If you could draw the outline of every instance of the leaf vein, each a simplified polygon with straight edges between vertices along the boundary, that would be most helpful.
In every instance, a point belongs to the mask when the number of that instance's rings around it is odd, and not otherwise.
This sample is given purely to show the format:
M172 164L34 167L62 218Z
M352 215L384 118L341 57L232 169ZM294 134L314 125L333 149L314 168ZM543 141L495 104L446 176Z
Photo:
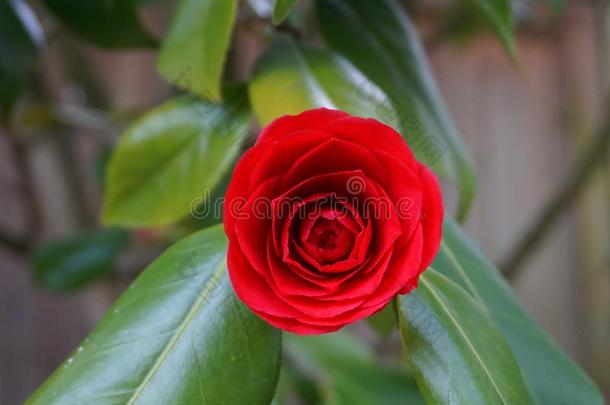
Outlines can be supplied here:
M209 282L190 308L187 314L166 346L164 350L160 353L152 367L127 403L127 405L133 405L141 395L159 369L175 347L180 339L184 334L190 323L206 301L212 291L218 284L221 278L221 275L224 270L225 260L221 260L219 264L211 275Z
M477 361L481 366L482 369L489 380L496 393L503 404L508 404L504 398L494 379L488 369L485 363L468 337L468 336L462 328L442 299L424 277L420 279L423 286L430 292L431 296L435 299L454 325L459 333L463 338L467 345L474 355ZM432 270L437 271L431 267L429 268Z

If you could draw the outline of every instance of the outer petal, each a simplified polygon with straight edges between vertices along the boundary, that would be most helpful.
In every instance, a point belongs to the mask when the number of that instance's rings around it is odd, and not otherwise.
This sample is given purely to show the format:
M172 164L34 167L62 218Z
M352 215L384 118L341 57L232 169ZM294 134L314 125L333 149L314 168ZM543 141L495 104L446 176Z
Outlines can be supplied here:
M422 164L419 164L419 173L424 193L424 199L422 209L421 223L423 228L424 244L422 254L422 262L420 270L422 271L430 265L438 251L442 237L442 223L444 212L442 197L438 180L434 174L426 167Z
M233 243L229 242L227 257L227 266L229 270L229 275L236 295L249 307L253 310L275 316L286 317L294 317L302 313L286 303L276 295L267 282L261 275L252 268L238 246Z
M306 129L293 133L291 136L274 141L258 144L254 147L258 149L257 158L258 162L254 165L246 175L249 179L249 189L252 190L261 182L271 177L278 175L284 175L292 166L297 159L318 145L332 138L332 133L324 131Z
M234 225L234 236L229 236L230 242L237 242L241 250L255 270L264 276L269 273L266 255L265 256L267 235L271 233L272 216L271 205L271 200L278 191L278 186L282 179L278 177L274 177L261 184L251 196L241 211Z
M287 115L273 121L264 128L258 138L257 143L262 143L267 141L271 141L283 138L294 132L305 129L316 129L327 124L333 120L349 116L348 114L342 111L322 108L305 111L296 115Z
M331 121L318 128L321 130L327 131L332 133L334 137L351 141L371 150L382 150L387 151L406 163L415 162L415 158L410 148L400 134L392 128L373 119L367 118L348 117L343 118Z
M253 147L244 153L234 169L233 174L225 195L225 201L223 207L223 222L225 233L229 236L234 235L234 229L238 215L250 194L249 185L249 178L248 174L252 171L253 167L258 161L258 157L260 148Z
M388 195L395 207L403 230L403 242L399 244L399 247L410 239L420 222L423 197L422 182L418 176L419 165L416 165L415 170L408 166L391 154L385 151L375 150L374 154L383 167L385 175L380 186Z
M375 307L396 295L399 291L404 290L408 283L414 278L419 276L421 265L421 254L423 246L423 233L421 225L415 232L411 240L404 249L397 249L394 256L389 264L383 280L376 291L371 295L371 299L364 305L367 307Z
M315 335L334 332L342 328L346 324L336 324L329 326L318 325L314 323L305 323L294 318L274 316L254 310L254 312L273 326L295 334L304 335Z
M337 325L339 328L367 317L377 312L389 302L389 300L374 307L360 306L351 310L330 318L313 318L308 315L304 315L297 318L300 322L307 324L314 324L318 326L330 326Z

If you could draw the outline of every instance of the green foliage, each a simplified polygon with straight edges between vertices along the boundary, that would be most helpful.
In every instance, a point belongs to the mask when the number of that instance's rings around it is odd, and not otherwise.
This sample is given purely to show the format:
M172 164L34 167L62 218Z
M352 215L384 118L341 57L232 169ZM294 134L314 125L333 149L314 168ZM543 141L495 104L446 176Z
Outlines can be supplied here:
M510 56L514 57L516 52L516 46L513 31L511 0L471 0L475 8L487 19Z
M38 57L40 44L43 39L42 30L31 9L25 1L19 0L13 1L1 0L0 5L0 108L8 110L23 90L27 82L27 77Z
M35 250L31 258L35 279L46 288L59 291L69 291L80 287L111 270L117 256L128 244L129 236L126 231L119 229L100 229L71 236L67 238L49 243Z
M156 47L157 41L145 29L140 22L137 13L137 2L130 0L111 1L103 0L44 0L48 8L60 19L63 24L88 41L98 46L106 48Z
M167 80L205 99L218 100L221 96L221 80L226 54L229 46L238 0L181 0L158 57L157 66L159 72Z
M396 364L380 364L369 347L360 342L346 331L318 336L303 336L287 335L285 339L288 359L312 374L317 376L324 403L328 405L413 404L423 404L423 400L418 392L416 384L406 369Z
M394 305L387 305L384 309L377 313L367 318L368 323L375 331L380 337L384 338L388 337L395 328L396 324L397 314Z
M249 311L234 295L227 275L225 259L226 241L221 227L214 227L193 234L168 250L146 269L116 303L89 336L33 395L25 404L147 404L268 404L273 396L279 370L281 335Z
M274 4L272 14L272 20L275 25L279 24L289 15L290 11L295 4L297 0L274 0Z
M474 196L475 184L474 170L458 133L447 112L438 91L419 39L406 14L395 0L363 1L333 0L316 0L317 12L324 37L331 46L346 57L362 72L388 94L394 105L401 130L418 158L434 168L439 174L450 177L457 182L461 197L458 213L459 218L464 219Z
M277 117L287 114L295 114L311 108L324 107L344 110L355 115L373 117L391 124L395 115L392 107L382 92L344 58L331 51L300 44L287 37L280 37L258 61L249 85L250 96L253 108L260 122L265 125Z
M428 403L473 405L478 404L534 404L519 367L507 343L486 312L465 290L433 269L429 269L422 276L417 290L398 299L400 328L407 359L414 373L422 394Z
M258 318L235 297L226 270L226 239L216 217L199 218L198 226L209 228L191 235L166 251L139 276L82 344L28 400L28 404L254 404L283 403L286 393L326 404L456 403L461 404L603 404L599 390L520 306L500 274L450 218L446 219L443 244L434 264L422 277L420 287L369 319L370 325L382 336L389 336L398 321L408 366L380 362L373 350L345 332L311 337L286 336L286 363L278 392L274 397L280 367L282 334ZM399 0L316 0L316 15L328 48L315 47L276 31L294 29L285 23L276 29L264 22L274 40L256 63L248 88L252 108L261 125L283 115L323 106L378 119L401 130L418 157L457 184L460 193L459 218L464 219L474 194L475 178L473 166L439 94L419 39ZM173 99L145 114L124 132L112 154L105 182L103 222L135 227L169 225L221 199L252 119L244 86L223 86L224 66L239 2L235 0L181 0L158 56L157 67L163 77L193 94ZM43 286L59 290L71 290L108 271L129 239L125 230L104 229L55 242L36 251L32 258L36 277ZM136 7L147 0L106 1L44 0L63 24L94 44L109 48L151 46L156 42L139 22ZM0 1L0 102L4 106L13 101L22 88L38 54L35 27L15 9L29 10L23 1ZM515 51L509 0L472 0L466 14L473 21L487 18L510 53ZM296 0L249 1L276 26L291 12Z
M525 375L538 403L542 405L569 404L573 405L602 404L603 400L597 387L557 346L550 337L536 322L519 303L508 285L490 261L486 259L471 239L451 219L445 218L444 237L440 252L435 261L433 267L458 284L471 294L478 303L485 308L491 318L505 337Z
M227 97L233 100L220 105L190 97L184 97L170 101L152 110L133 124L121 137L111 159L107 175L103 219L105 223L129 226L149 226L170 224L189 214L195 200L213 189L233 163L248 130L249 114L243 94L239 92Z

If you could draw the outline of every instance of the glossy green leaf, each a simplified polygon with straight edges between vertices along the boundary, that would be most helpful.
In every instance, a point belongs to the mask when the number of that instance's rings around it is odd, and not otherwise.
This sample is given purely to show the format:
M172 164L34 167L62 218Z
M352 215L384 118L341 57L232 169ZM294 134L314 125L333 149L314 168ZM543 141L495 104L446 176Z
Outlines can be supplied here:
M359 116L375 117L392 125L395 111L382 92L341 56L330 51L299 44L286 37L280 37L261 58L256 65L252 80L249 85L250 96L254 111L262 124L266 124L278 117L288 114L296 114L311 108L324 107L343 110Z
M93 280L101 275L110 271L118 255L128 244L129 236L126 231L119 229L102 229L79 234L60 240L49 243L35 250L31 258L36 280L46 288L61 291L66 291L78 288Z
M0 5L0 109L8 108L17 98L27 83L27 76L37 59L40 45L43 40L43 34L42 29L32 10L26 2L21 0L1 0Z
M279 370L281 346L281 333L258 318L235 297L226 270L226 240L221 226L198 232L179 242L164 253L144 271L121 297L93 331L70 356L32 396L26 403L46 405L61 404L143 404L147 405L216 404L268 404L273 397Z
M504 335L516 358L539 404L544 405L568 404L573 405L594 405L603 404L601 393L592 381L564 354L547 334L517 301L512 291L501 275L490 261L486 259L474 242L451 219L445 219L444 236L440 251L432 267L437 269L465 289L482 305L486 308L491 318Z
M383 338L387 338L396 328L396 322L397 316L394 305L387 305L384 309L371 316L366 319L367 323L372 327L379 336Z
M448 114L438 91L419 38L402 8L395 0L317 0L316 7L322 31L327 42L336 50L345 56L363 73L389 95L394 104L400 129L418 158L434 168L436 172L452 179L457 183L461 195L458 211L459 218L465 218L474 195L475 185L474 170L458 133Z
M238 0L181 0L163 44L157 62L157 69L165 79L187 90L203 99L218 100L221 96L221 82L226 55L229 47L232 29L237 8Z
M346 332L340 332L316 336L305 336L287 335L285 340L288 359L317 377L323 397L323 403L328 405L413 404L423 404L423 400L420 395L413 379L406 369L396 364L383 364L375 358L369 347L359 341L353 336Z
M313 379L307 376L305 372L297 368L289 361L285 357L280 371L280 375L275 395L271 405L294 405L295 398L299 399L299 403L308 404L321 404L323 400L317 384Z
M412 369L421 392L428 403L473 405L480 404L516 404L525 405L534 403L519 366L503 336L490 319L485 309L457 284L434 270L429 268L420 279L420 284L416 291L398 298L399 323L407 360Z
M157 41L143 26L138 18L136 5L134 1L123 0L119 1L95 0L45 0L45 4L60 20L63 24L86 40L98 46L106 48L153 47L157 45Z
M212 190L194 201L190 208L191 213L190 218L193 220L192 223L199 228L205 228L222 222L223 216L222 218L223 212L222 212L225 195L232 177L234 166L226 171L224 175Z
M278 24L282 22L288 15L290 11L294 6L297 0L275 0L272 13L272 20L273 24Z
M516 47L513 29L512 9L510 0L471 0L473 5L489 23L502 43L508 54L514 57L516 52Z
M240 97L230 104L216 104L189 97L185 97L168 102L149 112L137 121L122 135L110 161L106 182L103 219L105 223L132 226L149 226L169 224L187 215L196 199L206 195L208 191L213 189L236 159L240 146L248 131L250 116L245 105L245 97Z

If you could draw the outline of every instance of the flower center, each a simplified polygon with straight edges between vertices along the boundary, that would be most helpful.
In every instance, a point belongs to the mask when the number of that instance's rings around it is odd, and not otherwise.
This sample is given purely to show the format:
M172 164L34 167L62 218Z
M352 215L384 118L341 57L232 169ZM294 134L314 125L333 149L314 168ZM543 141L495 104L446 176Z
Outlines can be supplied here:
M353 248L355 236L354 230L349 229L341 220L337 218L337 212L327 211L320 216L312 220L306 221L303 225L305 228L302 233L302 237L303 246L308 253L321 263L329 264L348 257Z
M318 247L319 249L326 250L334 250L337 246L337 240L340 234L342 234L343 228L336 220L328 220L324 218L319 218L311 229L307 242Z

